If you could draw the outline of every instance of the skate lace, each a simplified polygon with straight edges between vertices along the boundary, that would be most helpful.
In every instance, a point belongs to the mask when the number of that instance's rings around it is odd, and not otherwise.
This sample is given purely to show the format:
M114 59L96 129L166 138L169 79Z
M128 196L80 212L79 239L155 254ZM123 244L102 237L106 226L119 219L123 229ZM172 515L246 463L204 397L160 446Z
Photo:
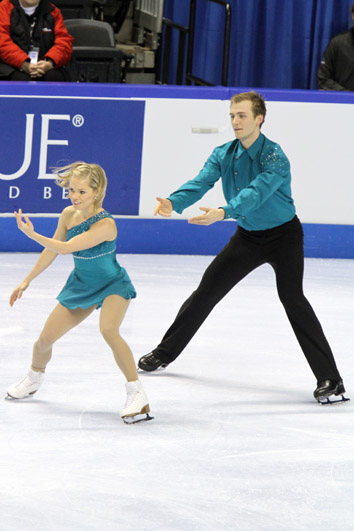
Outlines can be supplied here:
M34 385L40 385L40 380L33 380L28 373L24 378L23 378L16 384L16 388L23 388L30 387Z
M27 374L25 377L16 384L16 388L17 387L25 386L26 385L26 381L28 381L28 384L31 385L34 383L29 377Z

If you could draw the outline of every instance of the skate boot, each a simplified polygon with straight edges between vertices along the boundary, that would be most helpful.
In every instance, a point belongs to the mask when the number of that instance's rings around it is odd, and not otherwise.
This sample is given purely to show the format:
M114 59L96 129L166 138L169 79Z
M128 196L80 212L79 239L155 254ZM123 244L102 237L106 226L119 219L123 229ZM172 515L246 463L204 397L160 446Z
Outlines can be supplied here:
M122 418L125 423L130 424L136 423L142 421L150 420L153 418L148 414L150 410L148 401L147 397L139 380L135 381L126 383L127 400L126 401L125 407L120 413Z
M44 373L40 372L36 372L30 369L27 375L23 379L16 383L12 385L7 389L7 393L8 397L16 399L20 399L29 397L33 395L37 392L41 385L43 381L44 377Z
M162 368L166 368L169 364L160 359L160 357L156 354L153 352L151 352L141 357L138 363L138 367L143 370L146 371L150 372L154 371L160 367Z
M348 401L351 399L344 397L345 390L344 385L342 381L338 382L334 380L325 380L319 381L317 387L314 392L314 397L317 401L323 405ZM329 398L333 396L335 397L340 396L342 398L335 399Z

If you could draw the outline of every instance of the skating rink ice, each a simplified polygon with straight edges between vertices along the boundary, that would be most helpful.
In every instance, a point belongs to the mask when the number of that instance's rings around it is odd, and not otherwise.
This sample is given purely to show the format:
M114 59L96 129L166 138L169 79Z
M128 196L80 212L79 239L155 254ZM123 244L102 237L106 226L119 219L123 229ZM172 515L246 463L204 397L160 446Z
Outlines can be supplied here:
M56 344L43 387L33 398L20 401L5 400L7 387L25 375L31 359L31 347L72 267L72 256L60 256L30 287L12 309L8 304L9 295L34 264L38 254L0 254L1 316L1 405L0 460L1 466L0 531L230 531L291 531L354 530L354 330L354 261L306 259L305 291L325 330L352 401L337 406L321 406L311 397L316 383L277 298L272 268L265 265L250 275L220 303L176 362L165 370L151 374L141 373L141 379L148 395L155 420L130 426L123 424L118 414L125 401L124 378L114 364L113 356L98 332L98 312ZM185 298L194 290L211 256L119 255L118 260L128 270L139 295L131 304L121 332L132 348L136 360L157 345Z

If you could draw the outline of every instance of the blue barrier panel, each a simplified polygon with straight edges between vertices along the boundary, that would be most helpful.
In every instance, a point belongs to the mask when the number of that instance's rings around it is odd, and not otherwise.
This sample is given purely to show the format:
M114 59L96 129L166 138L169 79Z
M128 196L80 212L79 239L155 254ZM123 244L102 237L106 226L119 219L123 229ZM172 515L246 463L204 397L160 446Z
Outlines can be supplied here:
M324 103L354 103L354 92L346 92L311 90L301 90L295 89L291 90L273 89L254 87L222 87L174 86L115 84L77 83L54 83L32 82L4 82L0 83L0 97L17 97L21 96L28 97L67 98L80 100L96 98L105 99L120 98L124 99L135 98L144 99L151 98L229 100L233 94L245 91L254 90L259 92L269 101L311 102Z
M137 219L123 219L116 220L118 229L117 252L122 254L126 253L141 254L181 254L216 255L228 241L237 228L236 222L219 222L207 227L188 224L187 220ZM338 225L304 224L304 248L306 257L325 258L341 258L354 259L354 226ZM0 252L39 252L43 249L39 244L29 239L17 229L16 222L13 217L0 219ZM54 218L32 218L36 230L47 236L53 236L58 220Z
M109 194L105 201L105 206L112 214L131 215L139 215L140 182L145 101L109 100L95 100L93 105L91 100L83 99L29 98L19 97L14 100L0 97L0 113L2 125L0 148L0 212L12 212L20 207L24 212L47 213L60 213L69 203L63 190L54 183L51 168L80 160L98 163L105 169L109 183Z

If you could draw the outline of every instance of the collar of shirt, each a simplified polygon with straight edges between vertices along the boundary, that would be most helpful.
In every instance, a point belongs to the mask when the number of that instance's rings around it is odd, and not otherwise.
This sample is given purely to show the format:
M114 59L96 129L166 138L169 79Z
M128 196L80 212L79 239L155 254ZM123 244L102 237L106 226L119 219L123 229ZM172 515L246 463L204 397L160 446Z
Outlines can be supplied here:
M240 141L239 140L238 145L236 151L236 155L238 159L239 159L246 150L245 149L242 145Z
M19 3L21 7L26 14L28 16L32 16L35 12L39 4L35 6L31 7L24 7L21 2L21 0L19 0Z
M253 161L257 154L260 150L263 143L264 135L260 132L259 136L255 142L246 150L242 145L240 141L238 143L236 154L239 159L245 151L246 152L247 152L249 156Z

